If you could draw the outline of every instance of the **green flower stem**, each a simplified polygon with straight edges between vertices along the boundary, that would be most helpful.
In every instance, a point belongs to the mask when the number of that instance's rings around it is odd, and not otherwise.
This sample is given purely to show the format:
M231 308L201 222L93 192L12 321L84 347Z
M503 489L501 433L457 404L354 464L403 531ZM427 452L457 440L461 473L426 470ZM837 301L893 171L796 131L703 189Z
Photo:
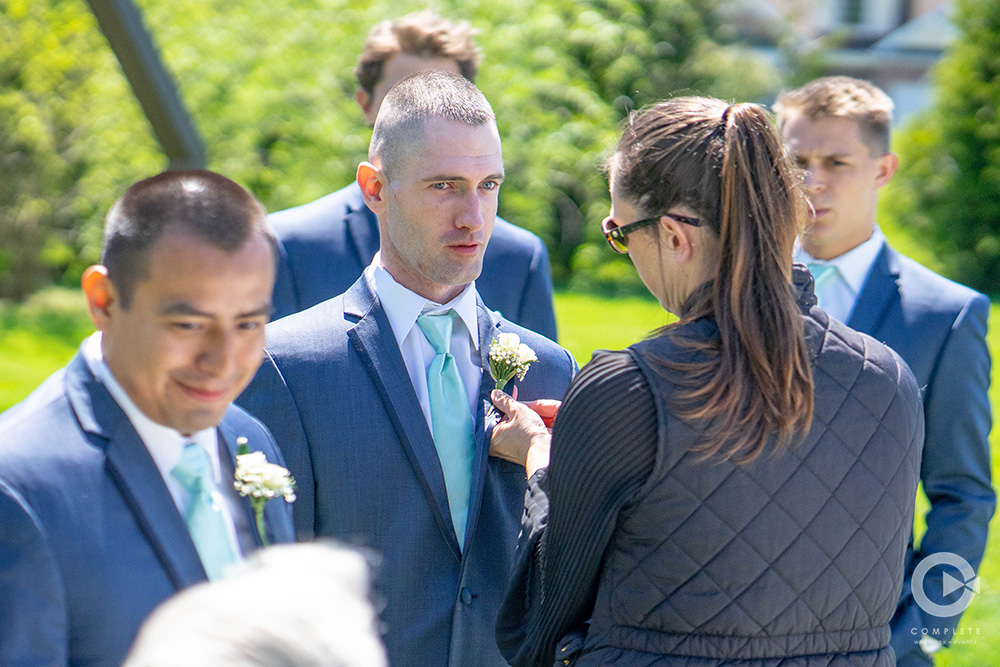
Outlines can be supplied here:
M495 390L505 391L506 386L514 376L514 373L506 377L502 377L496 380ZM485 416L487 421L499 410L491 403L490 407Z
M264 506L267 500L261 499L255 499L252 504L255 516L257 530L263 546L266 547L270 545L266 535L266 530L264 522Z

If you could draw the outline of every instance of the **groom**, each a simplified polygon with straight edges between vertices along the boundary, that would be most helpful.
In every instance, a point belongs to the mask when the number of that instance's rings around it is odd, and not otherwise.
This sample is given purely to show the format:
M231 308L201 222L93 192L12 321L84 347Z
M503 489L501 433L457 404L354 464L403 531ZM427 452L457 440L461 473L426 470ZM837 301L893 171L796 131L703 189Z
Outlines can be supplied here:
M262 546L249 502L236 493L233 483L236 445L243 442L281 464L274 442L260 423L230 403L250 380L261 361L275 270L275 242L266 225L264 209L245 189L223 177L207 171L175 171L154 176L130 187L107 215L102 263L84 273L83 288L97 333L86 340L75 357L20 404L0 415L0 665L120 665L144 619L158 604L182 588L221 576L241 555ZM271 542L293 541L291 510L282 500L268 503L264 519Z
M299 484L295 515L300 536L331 536L373 549L381 560L374 585L386 604L382 618L391 665L505 666L494 641L494 626L514 551L526 482L523 467L487 455L492 424L483 417L494 382L488 372L488 347L502 333L516 333L539 357L518 385L520 399L561 398L576 369L571 355L547 339L510 323L485 307L475 288L496 215L498 190L504 177L500 140L492 108L474 85L452 72L424 71L403 80L386 95L375 124L368 161L360 165L356 176L366 204L379 218L380 250L358 281L345 293L268 326L267 359L240 403L266 423L281 444Z

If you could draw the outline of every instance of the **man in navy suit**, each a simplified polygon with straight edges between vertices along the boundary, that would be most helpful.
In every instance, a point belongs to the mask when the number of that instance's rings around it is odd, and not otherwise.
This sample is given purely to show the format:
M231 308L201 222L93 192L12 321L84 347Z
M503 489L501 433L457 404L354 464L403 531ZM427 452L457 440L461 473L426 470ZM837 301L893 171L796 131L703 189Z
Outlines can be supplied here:
M875 224L878 191L891 179L898 161L889 149L892 102L884 92L867 82L845 77L827 77L781 95L775 105L784 141L805 173L807 193L812 209L812 223L802 237L797 261L808 264L814 275L819 305L835 317L889 345L908 363L922 388L926 423L921 480L931 508L926 516L927 530L916 549L908 549L902 597L892 624L892 644L901 667L932 664L932 653L953 636L961 612L942 618L919 606L912 591L917 585L937 605L954 603L964 588L950 595L941 587L942 570L914 582L914 568L929 555L955 553L977 569L986 546L988 524L996 506L992 487L988 435L992 424L989 400L990 358L986 342L989 302L984 295L944 278L892 250ZM947 574L963 581L968 577L950 569Z
M380 251L348 292L269 325L265 362L240 402L273 430L299 483L295 515L298 537L331 536L372 549L380 559L374 586L386 603L382 618L391 665L503 666L493 631L515 547L526 482L523 467L487 455L494 418L485 418L494 381L489 375L488 350L503 332L517 334L539 357L517 384L520 399L561 398L577 368L570 354L550 341L497 315L480 300L475 287L496 215L498 189L504 176L500 139L491 107L472 83L453 73L426 70L400 82L387 96L375 124L368 160L358 167L358 182L366 204L378 215Z
M366 206L356 181L341 190L304 205L272 214L269 219L281 243L282 257L274 293L275 317L282 317L344 292L361 274L379 248L379 229L375 214ZM356 98L368 124L373 125L384 95L400 80L420 70L435 69L457 73L472 81L477 71L479 56L467 22L454 23L426 11L377 24L368 36L356 70L359 87ZM555 341L556 329L548 252L540 238L526 230L497 217L477 287L487 307L498 311L507 319Z
M221 575L244 554L261 546L250 502L237 494L232 482L239 443L277 463L283 462L268 431L232 402L250 380L261 362L276 262L275 245L260 204L238 184L208 171L167 172L131 186L107 216L102 264L86 270L82 283L91 317L99 331L85 341L76 356L21 403L0 415L0 665L120 665L140 626L155 606L182 588ZM289 542L294 538L290 506L282 500L267 503L264 523L271 542Z

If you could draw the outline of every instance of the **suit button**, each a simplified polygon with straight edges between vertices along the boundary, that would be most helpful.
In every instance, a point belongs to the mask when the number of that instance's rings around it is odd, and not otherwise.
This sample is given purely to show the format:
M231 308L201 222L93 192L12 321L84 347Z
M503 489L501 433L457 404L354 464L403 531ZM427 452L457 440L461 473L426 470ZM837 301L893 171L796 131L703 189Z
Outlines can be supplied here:
M467 605L471 604L474 596L468 588L464 587L461 590L460 596L463 603Z

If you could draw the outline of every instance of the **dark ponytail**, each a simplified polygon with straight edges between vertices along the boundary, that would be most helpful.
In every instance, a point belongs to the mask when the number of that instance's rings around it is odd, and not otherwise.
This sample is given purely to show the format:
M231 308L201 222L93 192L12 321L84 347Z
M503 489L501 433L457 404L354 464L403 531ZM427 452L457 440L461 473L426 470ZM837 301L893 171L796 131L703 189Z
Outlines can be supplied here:
M664 330L664 335L674 335L681 345L703 352L704 360L688 363L663 360L664 371L683 388L674 399L677 416L708 425L696 450L707 456L749 462L768 450L782 452L810 428L813 408L812 371L804 338L802 318L791 282L791 259L794 242L804 219L804 200L765 110L756 104L732 105L708 98L679 98L648 108L631 118L612 163L622 191L647 213L663 213L680 203L696 211L718 237L716 271L709 289L697 291L679 323ZM706 341L683 338L677 328L683 323L705 317L712 317L718 325L719 339Z

